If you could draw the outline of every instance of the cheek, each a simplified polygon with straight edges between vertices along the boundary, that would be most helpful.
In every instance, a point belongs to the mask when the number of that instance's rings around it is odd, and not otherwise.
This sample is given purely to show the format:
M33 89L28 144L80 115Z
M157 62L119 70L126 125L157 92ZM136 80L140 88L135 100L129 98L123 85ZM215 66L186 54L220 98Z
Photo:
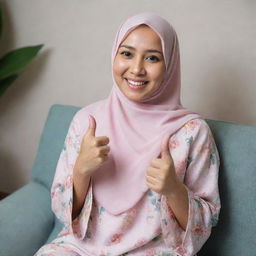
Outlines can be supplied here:
M162 64L159 68L158 76L159 80L159 81L163 81L165 75L166 69L165 68L165 64Z
M113 71L116 76L120 76L121 75L125 72L126 68L126 66L125 62L121 60L118 58L114 61L113 66Z
M152 79L158 82L161 82L163 80L165 72L165 68L164 70L162 67L158 67L150 70L150 74Z

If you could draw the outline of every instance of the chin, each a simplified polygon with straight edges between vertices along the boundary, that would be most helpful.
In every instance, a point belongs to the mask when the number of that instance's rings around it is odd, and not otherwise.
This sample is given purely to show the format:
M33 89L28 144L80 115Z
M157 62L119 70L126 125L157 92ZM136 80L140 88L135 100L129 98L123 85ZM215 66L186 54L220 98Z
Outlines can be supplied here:
M139 97L132 97L126 96L127 98L131 100L136 102L140 102L143 101L143 98Z

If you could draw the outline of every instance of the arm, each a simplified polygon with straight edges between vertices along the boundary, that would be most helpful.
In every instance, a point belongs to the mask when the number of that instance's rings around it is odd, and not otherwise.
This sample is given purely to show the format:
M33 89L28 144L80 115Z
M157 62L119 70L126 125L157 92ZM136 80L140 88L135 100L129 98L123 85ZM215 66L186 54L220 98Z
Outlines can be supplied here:
M162 196L161 205L161 214L163 235L166 243L170 248L178 254L186 256L194 255L198 252L209 237L211 232L211 228L217 224L220 206L218 187L219 155L210 130L206 122L199 119L193 122L195 127L190 129L191 124L188 123L182 130L180 135L177 139L177 148L172 153L178 157L186 148L187 152L186 162L182 159L176 161L178 175L187 190L188 200L188 215L186 229L183 229L176 206L172 207L174 205L173 201L168 203L168 196Z
M92 190L88 181L87 189L84 189L83 199L79 199L79 195L81 194L77 188L79 177L77 177L75 165L79 154L81 142L81 134L79 121L77 119L76 114L71 123L65 140L63 149L60 155L59 161L58 161L54 178L51 190L52 204L52 209L56 216L64 224L64 228L59 235L67 233L72 233L80 239L84 237L87 227L92 204ZM74 213L73 210L73 204L74 206ZM86 183L84 179L84 185Z
M188 193L186 186L181 182L178 181L176 187L174 188L174 192L166 196L166 200L168 205L172 210L179 224L182 228L185 231L187 226L188 220L189 204Z
M71 232L81 240L85 237L85 235L92 206L92 186L90 183L90 178L95 170L96 172L101 165L108 159L108 153L110 149L107 145L109 141L108 137L104 136L95 137L96 121L93 116L88 115L90 121L86 132L82 139L82 131L76 114L71 123L68 134L65 141L65 145L60 157L57 168L52 188L52 207L58 218L63 222L65 227L62 234L69 233Z
M72 216L72 220L73 220L78 217L83 207L88 190L91 178L90 176L85 176L82 174L81 174L78 162L77 160L74 168L73 181L73 203Z
M86 133L83 138L79 152L79 156L77 157L74 169L73 176L73 192L74 196L72 214L72 219L74 220L80 212L83 206L92 174L97 171L98 167L102 165L108 158L107 156L110 149L107 145L109 142L109 138L105 136L101 136L97 137L95 135L96 125L96 121L93 116L89 115L89 126Z

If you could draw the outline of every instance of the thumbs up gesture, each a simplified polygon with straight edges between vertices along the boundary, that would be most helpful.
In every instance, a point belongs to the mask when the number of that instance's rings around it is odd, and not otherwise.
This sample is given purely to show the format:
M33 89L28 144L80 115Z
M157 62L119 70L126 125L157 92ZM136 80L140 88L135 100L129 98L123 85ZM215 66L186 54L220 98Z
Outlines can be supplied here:
M106 145L109 143L109 138L105 136L101 136L97 137L95 136L96 126L96 121L94 117L90 115L88 118L89 118L89 126L83 138L83 140L81 146L79 155L77 158L75 166L76 169L79 170L79 173L87 176L91 176L95 170L96 171L108 158L108 154L110 150L110 147Z
M161 147L161 156L152 160L150 165L147 170L146 175L146 183L149 188L156 192L167 196L171 194L176 188L179 183L178 178L176 174L174 165L172 157L169 151L169 138L165 137L162 142Z

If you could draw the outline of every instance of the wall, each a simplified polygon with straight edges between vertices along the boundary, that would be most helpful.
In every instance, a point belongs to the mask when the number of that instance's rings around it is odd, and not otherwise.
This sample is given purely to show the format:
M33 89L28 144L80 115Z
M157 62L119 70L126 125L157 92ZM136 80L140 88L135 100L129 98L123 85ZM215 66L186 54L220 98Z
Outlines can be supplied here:
M256 8L256 1L248 0L197 1L183 0L154 0L132 0L128 1L118 0L101 1L97 0L53 0L36 1L30 0L10 0L1 2L5 16L4 35L1 41L0 53L19 47L44 43L44 47L40 54L24 71L17 81L0 100L0 191L12 192L25 184L30 180L31 170L35 156L41 132L50 106L56 103L83 106L107 97L112 86L110 59L111 48L115 33L120 23L129 16L142 11L153 11L161 15L171 22L176 30L180 41L182 73L182 99L183 105L207 118L234 122L251 125L256 125L256 103L255 99L256 91L256 22L255 18Z

